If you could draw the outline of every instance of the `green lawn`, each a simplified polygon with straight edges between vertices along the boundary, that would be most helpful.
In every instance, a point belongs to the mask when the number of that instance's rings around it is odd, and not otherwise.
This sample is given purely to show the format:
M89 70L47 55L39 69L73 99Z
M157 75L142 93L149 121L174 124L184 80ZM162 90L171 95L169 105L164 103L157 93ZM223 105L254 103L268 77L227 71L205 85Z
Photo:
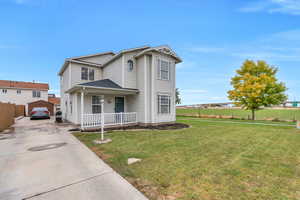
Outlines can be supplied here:
M239 109L199 109L201 110L194 108L196 109L177 109L177 115L198 115L199 111L201 115L216 115L233 116L239 118L243 118L247 119L249 115L250 117L251 115L251 111ZM265 110L260 110L256 112L256 119L261 120L275 118L282 120L292 120L297 119L295 120L300 120L300 109L293 110L291 109L263 109Z
M80 133L74 134L86 144L122 175L152 199L157 199L165 196L169 199L189 200L198 199L207 199L222 200L227 199L238 200L243 199L247 200L251 199L272 200L300 199L300 131L294 127L255 125L236 123L232 124L217 120L209 122L198 119L189 120L181 117L178 121L191 125L193 127L181 130L163 131L123 131L108 133L107 137L113 138L113 142L105 145L95 145L91 142L94 138L99 138L99 134L84 134ZM142 162L128 166L126 160L131 157L142 158Z

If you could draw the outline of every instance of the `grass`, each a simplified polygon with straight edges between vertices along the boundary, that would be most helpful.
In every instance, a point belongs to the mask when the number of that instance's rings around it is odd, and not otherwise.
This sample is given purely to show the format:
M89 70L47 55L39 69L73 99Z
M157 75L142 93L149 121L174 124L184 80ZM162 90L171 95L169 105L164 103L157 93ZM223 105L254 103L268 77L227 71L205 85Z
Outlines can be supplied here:
M262 120L276 118L282 120L300 120L300 109L263 109L265 110L260 110L256 112L256 117L258 120ZM201 115L217 115L230 116L234 116L239 118L243 118L247 119L249 115L250 117L251 115L251 111L239 109L201 109L200 112ZM199 113L199 109L194 108L190 108L188 109L177 109L177 115L198 115Z
M222 123L224 120L214 120L210 122L198 120L190 120L186 118L179 118L178 122L190 124L191 128L179 130L161 131L122 131L109 133L106 137L112 138L113 142L105 145L94 145L91 140L99 138L99 134L85 134L79 133L75 134L78 138L94 151L123 176L145 193L151 199L158 199L164 197L168 199L190 200L197 199L209 199L219 200L230 199L235 200L264 199L281 200L290 199L295 200L300 198L300 131L293 127L284 127L246 124L242 122L238 124ZM128 166L126 160L131 157L142 158L142 162Z

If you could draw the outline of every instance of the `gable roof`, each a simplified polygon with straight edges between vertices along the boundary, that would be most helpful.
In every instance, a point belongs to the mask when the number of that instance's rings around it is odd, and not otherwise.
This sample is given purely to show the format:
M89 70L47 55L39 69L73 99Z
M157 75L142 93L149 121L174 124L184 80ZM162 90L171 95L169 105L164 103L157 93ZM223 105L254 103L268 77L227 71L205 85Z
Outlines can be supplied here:
M104 55L111 54L111 55L115 55L115 53L111 51L107 51L109 52L95 53L97 54L91 54L80 56L72 57L68 59L79 59L92 57Z
M110 59L106 62L102 64L102 67L104 67L116 59L121 56L125 53L136 51L140 50L144 50L150 48L150 46L146 45L144 46L133 48L121 50L120 52L115 55Z
M61 69L58 74L59 75L61 75L64 71L69 63L76 63L85 65L90 66L96 67L100 67L103 65L96 63L95 63L88 61L78 60L70 59L66 59Z
M45 90L49 90L49 85L46 83L40 83L28 82L16 81L4 80L0 80L0 88L8 88L25 89L34 89Z
M182 60L168 45L160 45L162 46L153 47L146 49L145 50L141 52L136 55L135 54L135 58L137 58L141 56L150 52L155 51L159 53L162 53L168 55L172 57L178 62L175 63L179 63L183 61Z
M116 54L110 51L96 54L92 54L84 56L81 56L69 58L66 59L61 69L57 75L61 75L64 71L69 63L77 63L86 65L91 66L103 68L113 61L120 57L125 53L136 51L142 51L133 57L137 58L143 55L148 53L154 51L168 55L173 57L176 61L176 63L178 63L182 62L182 59L167 45L163 45L155 47L151 47L147 45L144 46L122 50ZM98 56L105 55L109 54L113 55L109 60L102 64L95 63L87 61L80 60L78 59L84 58Z

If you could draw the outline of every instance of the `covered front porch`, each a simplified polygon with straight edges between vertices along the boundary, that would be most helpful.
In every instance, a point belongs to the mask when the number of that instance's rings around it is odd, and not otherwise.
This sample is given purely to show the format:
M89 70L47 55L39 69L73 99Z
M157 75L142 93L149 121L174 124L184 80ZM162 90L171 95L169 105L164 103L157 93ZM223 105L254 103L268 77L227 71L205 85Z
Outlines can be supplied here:
M137 123L137 117L136 107L132 103L136 97L138 91L135 89L120 88L117 84L116 86L109 82L108 87L99 87L99 82L97 86L93 86L85 84L81 84L76 86L69 91L70 97L72 99L74 99L74 105L71 105L71 110L74 106L74 111L70 111L71 116L68 118L71 118L73 122L80 125L82 129L95 128L105 126L120 126L133 124ZM100 84L103 86L103 79ZM73 101L69 101L73 103Z

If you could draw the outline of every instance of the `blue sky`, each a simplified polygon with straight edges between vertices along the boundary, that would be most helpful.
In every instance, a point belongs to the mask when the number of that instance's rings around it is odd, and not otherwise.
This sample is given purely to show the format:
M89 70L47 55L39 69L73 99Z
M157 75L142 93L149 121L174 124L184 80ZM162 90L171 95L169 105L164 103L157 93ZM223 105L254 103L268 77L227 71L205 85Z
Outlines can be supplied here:
M245 59L265 59L269 64L279 67L278 78L285 83L289 89L287 92L291 100L300 99L300 0L190 0L138 1L130 0L126 1L72 0L0 0L0 79L49 82L51 88L50 92L59 93L59 83L57 73L63 63L65 58L111 50L116 51L123 49L145 45L154 45L169 44L185 61L177 67L177 86L181 92L184 104L228 101L226 92L230 89L230 78Z

